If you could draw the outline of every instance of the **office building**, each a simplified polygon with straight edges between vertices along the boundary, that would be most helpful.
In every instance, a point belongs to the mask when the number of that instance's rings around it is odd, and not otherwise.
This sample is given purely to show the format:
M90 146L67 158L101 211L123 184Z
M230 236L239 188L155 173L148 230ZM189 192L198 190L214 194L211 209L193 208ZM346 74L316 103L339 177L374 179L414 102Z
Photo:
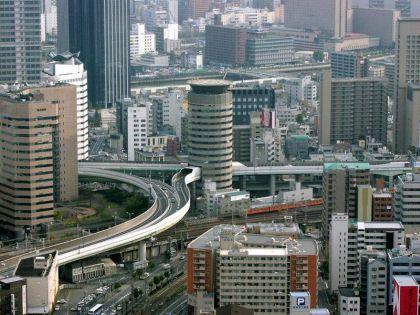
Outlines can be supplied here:
M142 151L147 145L148 136L152 133L150 128L153 128L153 123L154 119L153 114L152 103L139 99L131 99L127 98L117 102L117 114L118 122L117 122L119 131L123 136L123 145L127 152L127 157L128 161L135 161L135 151Z
M393 202L395 220L401 221L405 226L410 225L416 225L420 224L420 198L419 194L420 190L420 174L416 173L408 173L398 177L396 187L394 198L394 204Z
M252 112L260 112L264 108L275 110L275 92L273 87L269 85L258 84L254 85L244 84L239 84L234 86L231 90L232 94L233 108L233 125L250 125L250 116Z
M25 89L17 92L1 95L0 99L1 139L3 143L0 156L0 165L2 175L0 179L0 214L1 226L20 237L25 228L38 229L41 225L53 222L54 201L69 201L78 197L77 144L77 128L76 115L77 94L75 86L65 85ZM28 125L27 121L34 121Z
M413 277L405 276L396 276L394 280L393 285L395 293L395 297L393 303L393 314L398 315L417 315L419 306L419 285L417 281Z
M284 0L284 23L286 27L304 29L319 29L332 37L344 37L346 34L349 22L347 17L351 8L348 0Z
M389 191L381 190L375 190L372 194L372 221L394 221L393 208L393 195Z
M354 7L367 8L383 9L399 11L401 12L401 17L406 18L413 17L411 18L420 17L420 3L415 0L353 0L352 2Z
M144 24L136 23L131 25L130 40L130 59L131 63L138 62L142 55L147 53L156 51L156 38L154 33L147 32Z
M360 284L360 314L363 315L386 314L387 308L387 279L388 275L387 270L387 257L385 251L380 251L367 249L361 251Z
M179 25L174 23L172 24L168 24L163 26L159 26L154 28L154 32L156 40L156 50L160 52L171 52L170 45L171 40L175 42L179 40L178 39Z
M300 160L309 159L309 137L306 135L291 135L286 138L285 143L285 148L286 158L289 159L295 159Z
M349 216L344 213L334 213L332 217L330 225L329 252L329 288L331 292L336 292L341 287L360 285L360 264L362 251L367 249L370 250L383 251L392 249L400 246L405 243L405 234L403 225L399 222L357 222L353 220L349 220Z
M2 14L0 17L0 28L2 32L0 36L0 84L12 84L16 82L23 83L38 83L41 79L42 64L41 45L41 0L30 1L22 0L14 0L10 1L2 1L0 4L0 11Z
M323 232L324 240L328 240L328 232L332 214L338 211L348 214L350 218L357 219L357 207L358 185L368 185L370 182L370 166L366 163L324 163L323 187L324 209L322 221L323 223Z
M57 55L51 55L51 61L46 66L44 73L49 76L48 79L58 83L68 83L77 87L77 130L78 152L78 159L79 161L88 159L89 155L89 143L88 108L88 96L87 73L82 62L78 58L78 54L72 54L67 52Z
M238 65L244 65L246 61L247 28L242 27L214 25L207 25L205 32L205 64L215 63L219 64Z
M129 72L130 58L129 0L59 0L59 22L58 26L60 39L58 47L59 51L80 52L80 59L84 64L88 73L88 91L89 103L93 106L107 108L114 106L117 101L130 96L130 76Z
M250 115L250 121L248 125L233 125L233 160L243 163L248 163L252 161L251 156L251 144L250 139L261 137L262 131L261 117L261 113L257 112L252 112Z
M191 90L188 95L189 125L188 138L189 164L195 166L201 167L201 174L202 180L210 180L216 182L217 189L226 189L232 187L232 147L233 143L232 134L232 94L228 89L230 85L229 81L217 80L196 80L190 82Z
M298 240L290 239L286 236L277 236L271 233L263 234L254 229L249 233L239 226L227 226L221 225L211 229L190 243L187 250L187 282L188 304L190 314L200 314L213 311L214 308L221 307L231 304L237 304L252 309L255 314L276 313L287 314L290 300L289 292L296 291L308 291L310 295L310 306L315 307L317 303L317 271L318 255L316 243L312 240L307 239Z
M275 12L272 10L270 11L266 9L258 9L247 7L243 8L237 7L228 7L224 9L223 13L217 15L214 19L218 19L222 25L241 26L248 26L256 28L275 23L276 19Z
M397 22L400 17L400 11L382 9L370 8L353 8L353 31L357 33L361 33L380 38L380 45L383 47L391 47L395 42Z
M168 0L167 3L167 8L166 8L168 15L169 24L178 24L178 0Z
M27 288L26 280L21 277L13 276L8 278L4 278L0 280L0 314L14 314L18 315L22 314L26 314L26 301L27 297L26 292L27 292L26 287Z
M361 54L353 52L332 52L330 55L331 68L332 74L332 78L360 78L368 76L369 62L368 58L363 57Z
M185 1L185 5L180 7L182 8L178 10L182 13L185 9L187 19L190 18L194 20L201 18L205 18L206 13L210 11L211 11L211 6L212 2L209 0L180 0L180 3Z
M320 113L319 127L320 133L320 144L325 145L335 144L339 142L344 142L352 144L358 144L358 141L370 137L383 144L387 144L388 108L387 83L385 78L348 78L330 79L330 72L325 73L321 84Z
M420 64L416 61L420 55L420 19L402 19L398 21L397 27L396 50L396 65L395 78L394 101L394 131L393 144L395 153L406 153L409 146L413 145L418 148L418 143L406 141L414 137L408 136L417 131L420 119L417 115L413 117L408 114L407 98L408 94L408 88L409 82L413 85L420 85ZM413 122L408 124L409 119ZM416 126L414 131L412 126Z
M393 285L395 278L402 276L409 277L413 277L418 283L420 280L420 255L410 250L405 249L404 245L399 247L400 248L395 248L389 251L388 252L388 268L389 272L388 287L388 301L389 305L392 305L394 301L393 300L395 296L394 286Z
M246 47L246 63L250 66L260 66L289 63L293 61L294 53L293 38L280 36L267 30L253 30L248 32L248 35Z

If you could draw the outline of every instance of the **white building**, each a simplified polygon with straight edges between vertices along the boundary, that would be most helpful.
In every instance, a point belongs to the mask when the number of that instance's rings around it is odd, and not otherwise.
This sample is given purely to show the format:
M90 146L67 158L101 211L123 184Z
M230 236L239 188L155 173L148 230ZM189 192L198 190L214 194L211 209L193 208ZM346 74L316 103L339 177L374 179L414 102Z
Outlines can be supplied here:
M330 226L329 257L329 287L331 292L337 292L339 287L347 285L347 273L348 251L348 216L345 214L332 214Z
M84 68L84 64L78 59L78 54L72 54L67 52L59 55L52 55L52 61L47 64L44 72L47 76L46 80L51 80L55 82L66 83L77 86L77 126L78 148L78 160L86 160L89 156L89 140L88 117L88 95L87 72Z
M339 305L339 314L342 315L360 315L360 299L359 292L352 288L347 287L343 287L339 289L338 303Z
M278 201L282 203L293 203L297 202L310 200L313 199L313 188L302 188L300 182L294 182L293 185L292 190L286 191L280 191L278 194Z
M349 222L348 215L343 213L333 214L330 225L329 254L329 264L330 268L329 272L330 286L331 292L337 291L338 287L343 286L348 286L360 283L360 251L368 249L381 251L397 247L405 243L404 226L399 222Z
M176 136L181 140L182 127L181 123L181 119L183 111L182 105L184 98L183 92L179 90L171 90L167 92L163 101L163 124L168 125L172 127L174 131Z
M228 25L237 26L244 25L257 27L269 24L273 24L275 21L275 11L269 11L266 9L258 9L246 7L244 8L234 7L230 7L225 10L220 16L221 21L222 25Z
M396 191L394 197L394 204L393 202L395 220L401 221L405 225L420 224L420 173L408 173L403 176L398 177L398 181L396 187Z
M317 85L313 80L312 82L311 76L306 75L298 78L294 78L288 79L284 82L284 91L290 96L292 104L293 103L307 101L311 104L315 106L318 102L317 91L318 90Z
M152 53L148 53L144 54L140 57L139 64L146 67L158 68L163 67L168 67L169 65L169 55L160 55L155 52L150 52Z
M144 24L136 23L132 25L130 35L130 58L131 62L137 62L143 54L156 51L156 38L154 33L147 32Z

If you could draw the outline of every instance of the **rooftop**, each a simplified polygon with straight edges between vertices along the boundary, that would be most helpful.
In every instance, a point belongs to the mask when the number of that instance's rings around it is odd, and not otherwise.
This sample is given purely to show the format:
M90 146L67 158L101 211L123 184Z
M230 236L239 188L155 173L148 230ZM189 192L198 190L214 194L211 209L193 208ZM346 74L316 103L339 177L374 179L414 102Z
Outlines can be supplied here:
M210 87L208 86L217 87L222 87L226 86L226 87L231 85L231 82L226 80L216 79L198 79L196 80L192 80L188 82L191 86L195 86Z
M15 273L16 276L29 277L44 277L48 276L51 268L52 263L55 258L57 253L56 250L48 253L44 254L21 259ZM46 268L35 268L35 259L43 257L46 263Z
M373 230L377 229L386 230L399 230L404 231L404 227L401 222L357 222L357 226L358 230L369 230L369 229Z
M324 169L325 171L332 170L348 169L357 170L370 170L370 164L368 163L341 163L337 162L339 163L324 163Z
M220 250L220 256L252 256L256 257L263 256L277 256L275 257L287 256L287 250L282 248L238 248L240 249L224 250Z
M355 293L358 293L353 289L355 288L349 287L339 287L339 290L340 296L349 297L357 297L360 295Z
M394 281L400 286L419 286L419 285L415 279L411 276L394 275Z

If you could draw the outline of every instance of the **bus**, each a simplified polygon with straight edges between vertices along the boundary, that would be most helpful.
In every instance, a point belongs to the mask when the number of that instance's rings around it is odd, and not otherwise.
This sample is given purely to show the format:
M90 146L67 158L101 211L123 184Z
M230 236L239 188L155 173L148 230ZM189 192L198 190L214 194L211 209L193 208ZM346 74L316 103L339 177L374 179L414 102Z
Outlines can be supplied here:
M88 315L101 315L103 311L103 305L101 304L96 304L95 306L91 308L88 312Z

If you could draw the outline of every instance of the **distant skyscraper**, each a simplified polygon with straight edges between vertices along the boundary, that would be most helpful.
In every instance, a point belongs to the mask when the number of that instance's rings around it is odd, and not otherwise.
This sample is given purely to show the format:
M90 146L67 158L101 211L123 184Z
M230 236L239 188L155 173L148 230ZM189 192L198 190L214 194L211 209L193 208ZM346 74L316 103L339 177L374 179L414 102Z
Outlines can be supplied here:
M284 0L284 8L285 26L293 28L318 28L331 36L338 37L344 37L346 33L348 20L349 9L348 0Z
M417 137L408 136L414 132L418 133L420 126L420 113L411 110L412 116L408 115L409 106L407 105L408 101L415 104L415 100L410 100L410 96L408 92L409 88L409 83L414 86L420 85L420 64L418 60L420 57L420 19L403 19L398 21L396 44L396 64L394 98L394 137L393 142L395 153L406 153L410 146L420 147L419 142L409 142L409 139L418 139L418 134ZM419 95L419 93L414 94Z
M190 83L192 89L188 96L189 122L188 140L189 160L190 165L202 167L202 180L210 180L216 182L217 189L227 189L232 187L232 139L232 94L228 89L230 82L219 80L197 80Z
M0 1L0 83L28 82L31 83L39 82L41 78L42 65L41 46L41 0L28 1L26 0L15 0L11 1Z
M178 0L168 0L167 5L167 12L169 16L170 17L168 17L170 25L172 23L178 23Z
M104 107L111 107L119 100L130 96L130 79L129 75L130 49L129 0L59 0L59 51L80 52L80 59L85 64L88 74L89 101L92 105Z

